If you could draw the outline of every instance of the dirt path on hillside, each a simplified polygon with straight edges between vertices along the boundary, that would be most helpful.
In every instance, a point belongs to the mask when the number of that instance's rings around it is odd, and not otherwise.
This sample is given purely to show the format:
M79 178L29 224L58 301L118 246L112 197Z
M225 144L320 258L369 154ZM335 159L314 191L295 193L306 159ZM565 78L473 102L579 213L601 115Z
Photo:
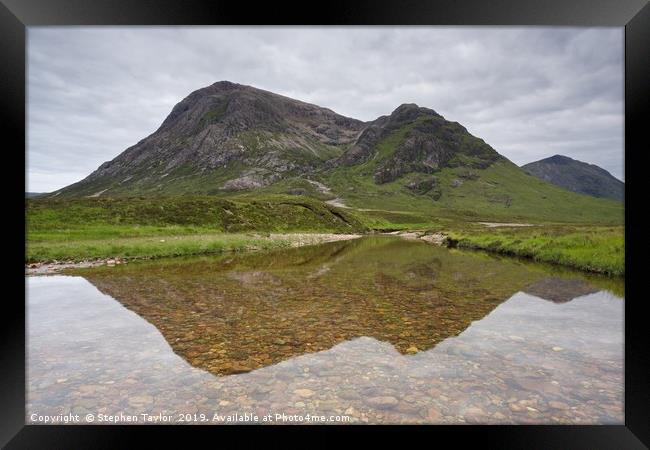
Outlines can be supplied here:
M352 208L344 204L342 198L337 197L337 198L330 200L325 201L325 203L336 207L348 209L355 209L357 208Z
M523 227L534 226L537 224L523 223L507 223L487 222L476 222L483 225L484 225L489 228L504 227Z
M392 211L390 210L376 209L358 208L349 206L344 203L342 198L338 197L331 200L325 201L325 203L337 207L347 209L353 209L359 211L378 211L387 212L400 213L404 211Z

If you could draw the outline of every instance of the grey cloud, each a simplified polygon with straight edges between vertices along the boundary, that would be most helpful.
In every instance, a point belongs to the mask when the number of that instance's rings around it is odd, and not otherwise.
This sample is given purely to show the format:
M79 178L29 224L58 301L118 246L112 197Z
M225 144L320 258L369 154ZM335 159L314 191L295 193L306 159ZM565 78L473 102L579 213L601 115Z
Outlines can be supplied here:
M602 166L617 176L623 178L623 30L614 28L372 27L157 27L31 27L28 32L28 190L49 192L81 179L101 164L154 131L176 103L193 91L222 79L254 86L324 106L345 115L368 121L389 113L402 103L411 102L432 108L450 120L459 122L519 165L559 153Z

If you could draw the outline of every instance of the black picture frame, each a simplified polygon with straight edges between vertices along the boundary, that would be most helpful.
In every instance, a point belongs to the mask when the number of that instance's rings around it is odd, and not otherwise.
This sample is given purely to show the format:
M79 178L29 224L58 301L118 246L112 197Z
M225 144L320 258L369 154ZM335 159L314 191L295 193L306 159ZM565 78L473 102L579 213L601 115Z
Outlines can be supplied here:
M614 448L618 449L647 448L650 442L650 384L649 355L644 324L644 299L640 294L644 236L641 219L643 212L644 154L649 152L645 121L650 103L650 7L647 0L495 0L388 1L324 2L313 8L305 2L270 2L257 4L229 1L181 0L0 0L0 102L0 121L3 125L4 191L5 218L14 219L5 223L7 241L13 244L5 258L11 262L4 272L6 283L13 293L4 295L1 347L0 445L10 448L134 448L137 440L159 439L171 444L179 431L220 443L225 434L245 445L254 437L263 437L266 446L287 446L294 442L301 446L330 443L332 427L263 427L75 426L25 425L25 317L24 246L19 237L25 234L24 196L26 160L19 150L26 145L26 66L26 27L52 25L290 25L517 25L548 26L608 26L625 28L625 101L626 247L625 358L625 426L441 426L408 427L410 442L416 437L439 443L445 438L455 446L476 438L491 448ZM346 436L361 433L387 439L396 437L394 427L334 427ZM323 436L316 441L303 433L316 431ZM278 434L292 433L291 439Z

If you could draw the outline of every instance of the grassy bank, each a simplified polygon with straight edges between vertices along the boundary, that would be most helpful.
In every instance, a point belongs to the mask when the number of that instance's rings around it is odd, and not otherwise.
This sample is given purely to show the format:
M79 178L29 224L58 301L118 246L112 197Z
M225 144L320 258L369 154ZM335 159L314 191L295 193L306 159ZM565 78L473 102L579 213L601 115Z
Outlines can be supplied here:
M294 245L293 241L312 236L313 242L319 242L314 233L355 234L373 231L415 230L445 233L460 247L524 257L539 261L564 265L587 271L624 276L624 249L623 226L583 225L536 223L533 227L511 228L489 228L476 222L490 218L466 216L448 209L434 215L431 211L365 210L336 208L316 199L299 196L268 195L264 197L229 199L213 197L103 198L67 200L28 200L26 206L27 232L27 262L44 262L56 260L77 261L118 257L123 258L160 257L204 254L251 249L270 249Z
M478 249L496 253L524 257L539 261L563 265L587 271L622 276L625 272L624 231L622 226L614 227L605 227L558 225L539 226L516 228L500 228L453 230L447 232L454 244L461 248Z
M62 241L37 241L28 243L27 262L80 261L113 258L125 259L166 257L211 254L252 250L266 250L319 243L346 236L317 233L309 233L269 234L214 233L210 234L164 235L141 237L128 237L101 239L74 239Z
M156 228L173 226L189 230L193 229L235 233L248 231L283 232L317 231L326 232L352 232L363 231L365 227L356 217L318 200L305 197L275 195L248 200L232 200L206 196L107 198L86 198L69 200L41 199L26 201L26 211L28 232L32 236L43 236L46 232L51 237L58 233L67 238L73 233L92 229L91 235L104 230L110 234L121 227L146 228L148 232Z
M125 237L97 239L77 239L49 241L34 241L28 242L27 251L27 262L45 262L58 260L77 261L110 258L121 258L125 259L146 257L148 258L217 253L229 251L239 251L256 248L263 249L270 249L288 245L285 241L266 239L250 235L238 234L215 233L213 234L173 235L160 234L155 236L139 237Z
M291 245L298 239L306 239L301 233L332 233L343 234L364 232L367 228L356 216L314 199L283 196L272 196L249 201L233 201L210 197L113 198L65 200L29 200L26 207L27 237L27 262L40 262L56 260L79 260L116 257L127 258L172 256L215 253L248 249L268 249ZM270 233L291 233L288 238Z

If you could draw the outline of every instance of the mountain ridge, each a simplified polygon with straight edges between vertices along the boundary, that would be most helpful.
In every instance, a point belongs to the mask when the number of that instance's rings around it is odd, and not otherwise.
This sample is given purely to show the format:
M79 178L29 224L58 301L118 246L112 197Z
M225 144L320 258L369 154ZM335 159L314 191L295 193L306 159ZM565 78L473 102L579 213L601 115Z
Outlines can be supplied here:
M459 211L469 216L529 218L540 217L556 220L585 220L593 217L618 215L620 207L599 199L589 200L540 180L531 183L531 177L481 139L471 134L461 124L447 120L435 110L405 102L387 115L365 122L338 114L332 110L252 87L226 81L222 81L194 91L175 105L157 130L100 167L83 180L49 194L48 198L193 195L207 195L252 198L269 195L302 195L362 210L373 209L435 213L445 210Z
M286 176L361 164L376 156L376 146L391 133L406 127L404 139L394 151L376 168L375 181L379 184L392 181L410 172L432 173L444 166L462 165L454 157L459 155L472 156L482 155L484 160L464 161L484 169L501 156L481 140L470 135L462 125L448 121L433 110L412 103L399 105L392 113L367 122L339 115L332 110L252 87L226 81L221 81L192 92L175 106L156 131L127 149L115 158L102 164L86 178L53 194L96 196L119 193L123 184L132 188L165 191L165 185L171 180L220 171L220 175L203 183L213 185L212 194L222 191L239 191L267 186Z

